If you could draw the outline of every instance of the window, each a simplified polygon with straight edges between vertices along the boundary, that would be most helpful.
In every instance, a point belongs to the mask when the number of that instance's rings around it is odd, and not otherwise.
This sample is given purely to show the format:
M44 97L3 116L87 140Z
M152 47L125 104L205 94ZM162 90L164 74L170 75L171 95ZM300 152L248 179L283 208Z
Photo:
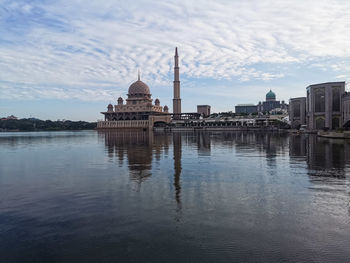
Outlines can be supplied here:
M319 118L317 119L316 120L316 129L323 129L325 126L325 122L324 118Z
M332 120L332 129L338 129L340 125L339 124L339 118L337 117L333 117Z
M325 110L325 90L324 88L320 88L315 90L315 112L324 112Z
M334 111L339 112L340 110L340 88L338 87L332 87L332 111Z
M293 103L293 113L294 117L300 117L300 103L301 102L297 101Z

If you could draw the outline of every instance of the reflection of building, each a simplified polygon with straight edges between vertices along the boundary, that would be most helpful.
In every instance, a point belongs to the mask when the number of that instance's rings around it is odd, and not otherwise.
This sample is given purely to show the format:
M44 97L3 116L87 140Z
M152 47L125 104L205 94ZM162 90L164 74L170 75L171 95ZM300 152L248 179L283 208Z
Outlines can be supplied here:
M289 138L289 155L291 159L305 159L308 167L308 174L313 176L330 177L345 177L345 167L350 161L350 145L341 140L335 139L326 139L312 135L291 135Z
M116 132L110 131L100 132L99 134L104 137L107 150L109 158L117 157L121 165L127 160L131 179L140 183L147 179L147 178L151 176L152 162L152 154L154 146L153 143L154 140L153 133L144 131L120 131Z
M117 160L120 167L127 166L129 171L130 180L135 181L139 185L152 176L152 164L153 160L156 160L155 165L157 165L157 160L159 160L163 154L167 157L172 138L173 148L174 174L173 183L175 194L175 199L178 209L181 210L181 173L182 169L181 165L182 149L182 133L174 133L170 134L166 133L153 133L152 131L130 130L121 130L117 131L99 131L99 136L103 138L105 142L106 151L109 158Z
M235 107L235 112L238 113L248 113L246 114L262 112L268 112L279 109L280 111L284 110L284 111L288 110L288 105L283 101L281 102L276 100L276 95L271 89L266 95L266 100L262 102L260 100L258 104L259 105L249 104L240 104L236 106Z
M349 149L349 145L344 143L344 141L331 139L326 139L315 136L308 136L307 155L307 162L309 170L309 175L332 177L345 177L345 166L348 156Z
M197 131L196 134L197 146L198 154L202 156L210 156L211 152L211 143L210 134L209 134L206 132Z
M334 129L338 128L342 126L341 111L341 97L345 90L345 82L330 82L319 84L311 85L307 87L306 113L307 113L306 122L307 120L308 129L321 129L325 128Z
M206 117L208 117L210 115L210 111L211 109L210 105L197 105L197 113L201 114L201 116Z
M301 124L302 125L305 125L306 123L306 97L300 97L298 98L294 98L290 99L289 104L289 119L291 123L292 128L299 128Z
M289 137L289 154L290 158L303 158L305 159L307 155L307 136L299 135L293 135L292 133Z

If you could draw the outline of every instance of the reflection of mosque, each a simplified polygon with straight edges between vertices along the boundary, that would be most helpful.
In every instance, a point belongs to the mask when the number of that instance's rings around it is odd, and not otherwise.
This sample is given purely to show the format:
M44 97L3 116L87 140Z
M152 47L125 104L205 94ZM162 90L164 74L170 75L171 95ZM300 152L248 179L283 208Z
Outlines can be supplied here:
M337 177L344 178L346 165L350 162L350 144L342 140L321 138L314 135L304 136L292 136L290 138L290 158L305 158L306 160L309 171L309 175L331 177Z
M152 176L152 164L156 164L163 156L167 156L171 148L173 149L173 160L174 164L172 174L173 175L172 184L174 192L174 198L176 202L178 210L181 210L181 192L183 189L181 185L181 176L183 172L182 161L184 149L197 149L197 155L206 158L211 158L211 149L224 146L226 148L234 148L238 151L255 154L257 150L262 156L266 157L266 163L268 167L276 167L276 157L286 154L286 148L289 147L289 159L298 161L302 160L306 162L309 175L324 176L345 177L346 164L350 163L350 144L346 143L342 140L332 140L320 138L312 135L306 136L298 136L285 134L250 132L195 132L188 133L174 132L170 134L162 133L154 133L151 131L109 131L99 132L99 135L104 139L106 151L109 158L118 161L120 167L128 166L130 180L135 181L139 187L146 180Z
M181 182L180 178L181 174L182 140L181 133L165 134L166 133L156 134L151 131L132 130L128 131L99 131L99 136L104 137L106 150L109 158L113 159L118 158L119 166L123 167L127 161L129 171L130 179L139 185L152 176L152 162L154 158L158 162L162 155L168 155L169 147L172 138L173 148L174 172L174 179L175 199L179 209L181 209Z
M108 153L108 157L112 159L117 157L119 161L119 166L123 166L125 161L128 164L131 180L141 183L152 175L152 164L153 158L157 161L159 161L162 154L168 155L169 149L169 145L171 141L169 134L155 134L151 131L131 130L129 131L99 131L100 136L104 137L106 149Z
M108 152L108 156L111 158L118 157L119 163L121 167L126 159L127 160L131 179L140 183L147 179L151 175L152 161L152 154L153 138L152 134L148 132L137 131L119 132L108 131L104 132L99 132L100 135L104 135L105 139L105 145Z

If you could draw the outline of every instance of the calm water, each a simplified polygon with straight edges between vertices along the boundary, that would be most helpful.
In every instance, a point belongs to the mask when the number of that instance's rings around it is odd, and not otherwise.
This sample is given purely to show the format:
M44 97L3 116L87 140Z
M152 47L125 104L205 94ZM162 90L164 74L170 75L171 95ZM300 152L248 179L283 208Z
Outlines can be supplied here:
M143 132L121 133L88 132L74 132L0 133L0 262L222 262L350 262L350 141L322 139L312 136L295 136L260 133L188 133L156 134Z

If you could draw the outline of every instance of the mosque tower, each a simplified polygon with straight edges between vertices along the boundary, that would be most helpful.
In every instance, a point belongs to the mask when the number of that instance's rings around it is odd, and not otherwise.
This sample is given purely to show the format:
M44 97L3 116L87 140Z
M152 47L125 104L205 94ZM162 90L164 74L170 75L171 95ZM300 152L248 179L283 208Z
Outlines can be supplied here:
M173 113L176 114L181 114L181 107L180 88L179 69L178 59L178 55L177 46L175 50L175 55L174 60L175 58L174 74L173 91L174 89L173 108ZM176 115L173 117L178 118L181 116L176 116Z

